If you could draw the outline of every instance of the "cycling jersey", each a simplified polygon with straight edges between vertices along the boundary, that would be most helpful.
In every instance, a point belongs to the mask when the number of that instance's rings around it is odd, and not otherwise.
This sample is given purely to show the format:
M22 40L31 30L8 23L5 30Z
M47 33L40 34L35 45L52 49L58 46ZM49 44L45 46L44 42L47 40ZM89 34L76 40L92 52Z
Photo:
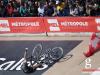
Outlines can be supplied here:
M30 65L29 67L28 64L26 62L22 64L21 69L22 69L24 73L30 73L34 71L35 70L37 69L33 69Z

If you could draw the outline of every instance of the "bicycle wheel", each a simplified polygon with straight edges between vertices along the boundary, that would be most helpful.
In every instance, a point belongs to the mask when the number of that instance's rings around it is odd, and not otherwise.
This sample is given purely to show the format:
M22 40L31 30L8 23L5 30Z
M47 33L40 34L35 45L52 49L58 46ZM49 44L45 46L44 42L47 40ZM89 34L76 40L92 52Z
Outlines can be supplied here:
M53 61L50 56L51 49L50 48L46 50L45 51L43 55L44 59L42 62L48 65L52 64L53 62Z
M50 55L53 60L60 60L58 59L62 58L63 54L63 49L60 47L55 47L51 50Z
M34 48L32 52L32 60L36 62L39 61L42 54L42 45L41 44L37 44Z

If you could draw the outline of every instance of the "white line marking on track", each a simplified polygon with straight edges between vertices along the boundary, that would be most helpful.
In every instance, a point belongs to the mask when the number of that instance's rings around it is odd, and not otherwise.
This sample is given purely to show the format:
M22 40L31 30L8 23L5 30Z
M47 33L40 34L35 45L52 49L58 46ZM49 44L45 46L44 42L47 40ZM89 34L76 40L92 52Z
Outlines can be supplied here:
M91 75L100 75L100 71L94 71ZM100 70L100 68L98 68L99 70Z

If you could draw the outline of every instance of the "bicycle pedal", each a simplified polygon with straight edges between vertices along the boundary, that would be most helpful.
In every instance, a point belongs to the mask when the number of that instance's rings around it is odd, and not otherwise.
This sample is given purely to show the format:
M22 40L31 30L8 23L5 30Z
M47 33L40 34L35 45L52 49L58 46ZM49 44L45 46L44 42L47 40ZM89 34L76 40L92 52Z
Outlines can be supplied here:
M49 62L52 63L54 62L50 60Z
M45 58L46 57L41 57L40 60L44 60Z

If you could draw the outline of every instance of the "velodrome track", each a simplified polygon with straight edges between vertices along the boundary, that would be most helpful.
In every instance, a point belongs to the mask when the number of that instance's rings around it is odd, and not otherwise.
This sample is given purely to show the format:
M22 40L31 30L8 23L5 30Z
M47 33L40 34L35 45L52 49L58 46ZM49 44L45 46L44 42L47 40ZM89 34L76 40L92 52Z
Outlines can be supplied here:
M46 42L44 41L49 41L49 45L50 43L50 41L54 41L53 44L56 40L56 43L59 43L59 41L63 41L61 45L65 50L69 50L65 55L66 58L66 55L71 54L73 54L73 58L72 56L69 60L63 59L61 59L60 62L56 63L52 66L49 68L45 70L47 71L43 70L45 71L41 73L37 73L33 75L98 75L91 72L89 74L89 70L88 72L82 71L85 67L86 62L85 61L86 58L83 56L83 52L87 50L88 49L89 37L72 37L70 36L66 37L68 36L62 37L43 37L45 36L39 37L40 36L34 37L36 36L32 37L22 37L16 36L18 37L0 37L0 46L1 50L0 50L1 51L0 54L1 52L0 56L1 56L0 58L4 58L4 57L6 58L8 56L9 61L14 60L14 54L10 54L13 56L11 57L9 55L9 51L7 51L6 47L10 47L9 48L11 49L15 47L18 48L15 46L13 46L17 43L14 43L19 41L20 43L21 46L21 42L20 41L32 41L30 42L29 42L26 44L23 45L25 46L35 41L37 44L37 41L41 41ZM100 62L99 58L100 52L99 52L94 55L95 56L90 57L91 61L92 69L95 69L100 67ZM15 71L17 70L12 71L6 70L7 71L1 70L0 73L0 75L27 75L25 74L21 71ZM0 65L5 62L0 61ZM65 45L62 45L64 41L67 41L63 44ZM48 42L44 44L44 45L48 44ZM12 43L13 47L10 46ZM17 58L15 54L16 60L17 60ZM76 42L76 41L80 41L77 43ZM15 51L17 52L17 48ZM32 75L34 74L30 74L28 75ZM3 48L3 46L5 47L6 48ZM6 49L4 50L2 50L2 49ZM73 44L72 46L70 45ZM74 44L75 42L76 44ZM3 45L7 45L5 46ZM57 46L59 46L58 44ZM11 51L13 51L12 49Z

